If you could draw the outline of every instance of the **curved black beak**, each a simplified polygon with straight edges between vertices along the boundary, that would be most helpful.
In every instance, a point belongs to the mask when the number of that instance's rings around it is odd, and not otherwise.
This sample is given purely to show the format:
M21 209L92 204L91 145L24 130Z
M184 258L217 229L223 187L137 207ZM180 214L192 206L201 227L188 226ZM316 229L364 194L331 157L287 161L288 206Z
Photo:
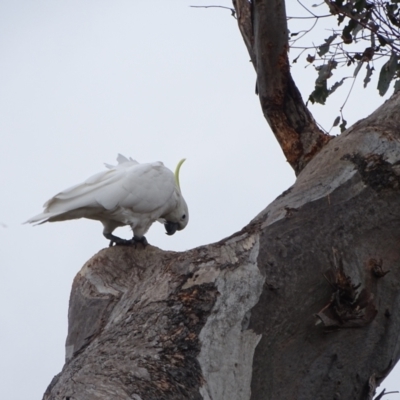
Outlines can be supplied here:
M179 224L174 222L167 221L164 225L166 230L166 234L168 235L172 235L178 230L179 226Z

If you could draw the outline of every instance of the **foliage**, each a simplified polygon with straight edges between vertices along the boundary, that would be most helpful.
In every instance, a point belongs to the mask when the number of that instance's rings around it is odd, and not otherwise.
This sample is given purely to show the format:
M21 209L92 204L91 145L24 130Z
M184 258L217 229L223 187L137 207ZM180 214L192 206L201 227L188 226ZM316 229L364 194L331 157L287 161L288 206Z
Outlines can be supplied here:
M343 78L329 87L328 79L332 77L334 68L343 66L351 68L351 77L355 79L364 65L366 72L363 82L365 88L371 80L377 60L385 61L380 69L377 88L381 97L387 92L393 81L395 90L400 89L400 0L326 0L320 4L315 4L309 7L297 0L300 5L308 12L308 17L313 23L310 28L300 32L293 32L290 36L290 44L292 49L301 49L300 53L292 62L296 62L305 51L315 53L307 55L306 61L314 66L318 74L313 92L309 96L309 102L324 104L329 95L339 88L348 77ZM319 45L297 46L298 41L309 33L322 18L336 18L338 28L331 29L329 36ZM322 15L315 14L311 9L323 7L328 10L328 14ZM289 20L296 18L289 16Z

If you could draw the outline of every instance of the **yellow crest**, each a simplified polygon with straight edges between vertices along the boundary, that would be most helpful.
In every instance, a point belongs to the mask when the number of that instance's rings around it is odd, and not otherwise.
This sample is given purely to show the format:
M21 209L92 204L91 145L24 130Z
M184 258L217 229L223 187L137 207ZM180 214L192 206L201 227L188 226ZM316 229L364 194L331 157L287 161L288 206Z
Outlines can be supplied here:
M180 191L180 189L179 175L180 169L182 165L186 159L183 159L179 161L175 170L175 178L176 184Z

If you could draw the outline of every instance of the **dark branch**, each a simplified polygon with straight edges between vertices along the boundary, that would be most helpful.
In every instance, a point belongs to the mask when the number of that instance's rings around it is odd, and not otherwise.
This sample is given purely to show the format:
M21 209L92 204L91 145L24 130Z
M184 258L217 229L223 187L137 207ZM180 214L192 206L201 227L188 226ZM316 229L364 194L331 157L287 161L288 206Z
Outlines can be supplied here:
M231 15L235 18L236 18L236 12L234 8L227 7L223 6L215 5L212 5L208 6L189 6L192 8L218 8L227 9L231 11Z
M257 74L257 87L263 113L275 135L288 161L298 175L305 166L322 148L332 137L320 130L311 114L304 103L300 93L291 77L288 57L289 37L284 0L258 0L251 3L247 0L234 0L233 4L236 10L239 28Z

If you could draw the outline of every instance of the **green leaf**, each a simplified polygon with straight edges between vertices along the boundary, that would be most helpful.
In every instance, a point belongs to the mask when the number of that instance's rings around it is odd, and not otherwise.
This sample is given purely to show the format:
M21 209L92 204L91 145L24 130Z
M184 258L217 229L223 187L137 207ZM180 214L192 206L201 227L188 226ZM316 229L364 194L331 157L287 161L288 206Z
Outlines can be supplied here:
M356 12L360 12L365 8L366 2L367 4L366 0L357 0L355 3L354 8L358 11Z
M367 71L366 75L363 81L364 83L364 88L366 88L371 79L370 79L373 73L374 69L374 67L370 67L370 66L368 63L366 67Z
M312 63L315 61L315 56L311 56L309 53L306 59L307 62Z
M332 75L332 69L335 69L337 65L336 61L332 59L326 64L319 66L315 67L318 72L318 76L315 83L315 87L314 91L310 94L309 99L314 105L314 103L325 104L327 97L331 94L327 87L327 81Z
M386 39L381 35L378 34L378 36L377 34L378 40L381 46L385 46L387 43Z
M329 51L330 45L336 38L338 35L336 34L334 34L332 35L326 39L324 39L325 41L325 43L318 47L318 51L317 52L320 57L321 57L327 53Z
M337 88L341 86L346 79L350 77L345 77L343 78L339 81L334 84L329 90L329 95L336 91ZM336 126L335 124L334 126Z
M399 3L399 1L393 1L391 2L395 4L390 4L386 3L386 12L389 19L392 24L396 26L400 26L400 22L398 18L398 7L396 3Z
M393 51L392 54L390 58L383 66L380 72L377 89L378 89L380 95L382 96L386 93L395 74L397 67L397 63L398 57Z
M361 58L353 74L354 77L356 77L359 72L361 68L363 63L371 61L374 55L374 49L370 47L369 47L365 49Z
M353 39L351 32L355 29L357 28L358 22L352 19L350 19L349 23L344 28L342 32L342 39L345 44L349 44L352 43Z
M353 30L352 33L355 40L357 35L363 28L363 26L361 24L357 23L357 24Z
M318 103L324 105L326 100L329 95L329 92L327 88L326 81L323 83L315 86L315 87L314 91L310 94L309 99L313 104Z
M386 38L381 35L377 35L378 39L379 42L382 47L383 47L387 44L392 44L395 40L391 38Z
M341 133L345 131L346 129L347 121L342 118L342 122L339 126L339 127L341 131Z
M340 14L338 16L338 26L344 21L345 17L344 15Z
M339 115L338 117L335 118L337 119L335 119L333 124L332 127L336 127L339 123L341 118Z
M318 72L318 77L316 81L316 83L322 83L322 82L327 80L328 79L332 76L332 69L335 69L337 65L337 62L333 59L326 64L319 66L315 67Z
M353 74L353 77L356 77L362 66L363 62L363 61L360 60L358 63L356 68Z

